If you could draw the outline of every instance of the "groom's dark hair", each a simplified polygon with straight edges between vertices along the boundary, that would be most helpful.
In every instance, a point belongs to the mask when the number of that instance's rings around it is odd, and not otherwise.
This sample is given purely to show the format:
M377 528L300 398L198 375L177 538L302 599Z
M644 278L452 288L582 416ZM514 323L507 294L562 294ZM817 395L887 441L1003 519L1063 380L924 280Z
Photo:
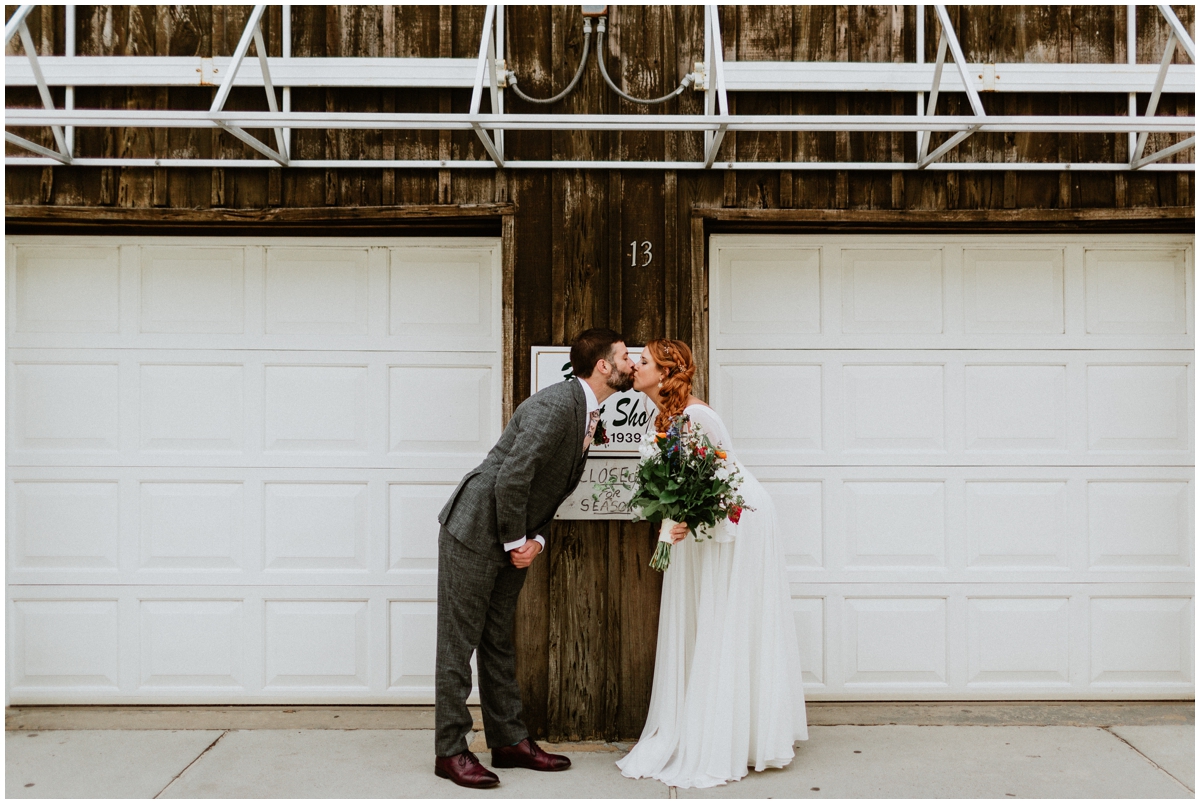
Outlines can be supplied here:
M592 328L584 331L575 338L570 349L571 364L574 375L583 379L590 378L597 362L602 359L612 361L614 344L625 340L622 335L610 329L602 328Z

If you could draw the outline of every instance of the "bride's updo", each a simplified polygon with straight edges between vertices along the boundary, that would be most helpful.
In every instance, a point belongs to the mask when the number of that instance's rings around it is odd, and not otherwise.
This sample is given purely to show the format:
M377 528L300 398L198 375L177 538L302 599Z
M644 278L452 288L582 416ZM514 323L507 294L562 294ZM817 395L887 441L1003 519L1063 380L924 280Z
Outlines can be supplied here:
M688 345L682 341L670 339L655 339L648 342L644 347L658 366L666 372L659 390L661 401L659 413L655 420L655 429L660 432L666 429L672 419L682 413L692 392L692 381L696 368L691 351Z

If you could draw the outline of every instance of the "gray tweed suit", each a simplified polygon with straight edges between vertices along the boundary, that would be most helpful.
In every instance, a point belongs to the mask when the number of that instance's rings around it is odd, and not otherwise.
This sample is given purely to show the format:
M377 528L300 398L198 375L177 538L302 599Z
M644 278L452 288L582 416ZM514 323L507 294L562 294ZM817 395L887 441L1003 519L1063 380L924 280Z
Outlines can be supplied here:
M586 417L586 398L578 379L572 378L540 391L521 404L483 463L465 476L440 513L438 576L435 743L436 756L449 757L465 751L473 720L465 703L471 688L470 655L476 651L484 729L489 747L511 745L529 736L521 717L521 693L516 681L512 635L515 607L527 571L513 567L502 545L541 533L582 477L586 454L582 449Z

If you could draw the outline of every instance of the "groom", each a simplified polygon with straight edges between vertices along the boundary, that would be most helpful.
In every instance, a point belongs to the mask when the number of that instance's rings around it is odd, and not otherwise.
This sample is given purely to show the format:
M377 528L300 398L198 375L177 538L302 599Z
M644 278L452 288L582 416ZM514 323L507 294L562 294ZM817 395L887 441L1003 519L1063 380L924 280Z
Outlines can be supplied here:
M494 767L557 771L571 766L568 757L544 753L530 738L521 718L521 694L516 679L512 635L515 607L528 567L546 545L541 533L580 480L599 419L601 403L614 393L632 388L632 364L622 336L609 329L587 329L576 338L569 350L574 377L536 393L520 405L484 462L465 476L440 513L437 616L435 774L465 787L490 788L500 781L467 748L473 721L465 702L471 690L470 656L476 651L484 728Z

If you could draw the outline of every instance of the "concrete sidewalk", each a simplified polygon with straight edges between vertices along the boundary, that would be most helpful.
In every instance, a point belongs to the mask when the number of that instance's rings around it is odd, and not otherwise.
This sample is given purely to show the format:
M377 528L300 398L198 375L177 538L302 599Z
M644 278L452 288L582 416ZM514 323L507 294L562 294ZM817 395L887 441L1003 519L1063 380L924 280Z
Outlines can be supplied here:
M787 769L750 774L739 782L707 790L674 789L652 780L625 780L613 764L630 745L597 743L551 746L572 756L573 769L559 775L500 769L501 787L490 791L469 791L432 776L431 711L420 707L14 707L6 713L6 796L17 798L119 797L222 798L595 798L863 798L936 797L1005 798L1194 798L1194 706L1190 704L816 704L810 708L810 739L797 749L797 758ZM489 765L490 756L478 745L481 760Z

